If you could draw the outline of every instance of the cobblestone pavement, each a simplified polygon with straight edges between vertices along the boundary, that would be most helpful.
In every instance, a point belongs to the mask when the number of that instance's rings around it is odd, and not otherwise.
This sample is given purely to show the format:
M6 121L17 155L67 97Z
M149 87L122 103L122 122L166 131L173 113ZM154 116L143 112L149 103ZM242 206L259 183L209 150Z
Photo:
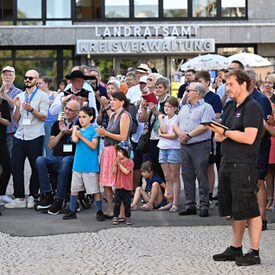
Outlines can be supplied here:
M271 228L263 234L261 255L262 265L247 267L237 267L234 262L215 262L211 259L213 254L221 252L229 243L231 234L230 226L223 226L173 227L145 227L141 228L129 227L122 227L102 230L95 233L80 233L38 237L12 237L4 233L0 233L0 249L1 253L0 264L0 274L110 274L262 274L274 274L275 270L274 256L275 252L273 241L275 237L275 227L273 223ZM249 247L247 235L244 244L244 250Z

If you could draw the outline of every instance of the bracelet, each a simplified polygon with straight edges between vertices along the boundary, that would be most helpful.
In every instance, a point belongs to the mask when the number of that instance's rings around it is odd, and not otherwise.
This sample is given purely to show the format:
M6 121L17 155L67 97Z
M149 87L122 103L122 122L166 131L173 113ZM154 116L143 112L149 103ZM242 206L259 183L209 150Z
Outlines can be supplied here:
M187 134L187 137L190 139L193 137L189 134Z
M28 112L32 113L34 110L34 108L33 108Z

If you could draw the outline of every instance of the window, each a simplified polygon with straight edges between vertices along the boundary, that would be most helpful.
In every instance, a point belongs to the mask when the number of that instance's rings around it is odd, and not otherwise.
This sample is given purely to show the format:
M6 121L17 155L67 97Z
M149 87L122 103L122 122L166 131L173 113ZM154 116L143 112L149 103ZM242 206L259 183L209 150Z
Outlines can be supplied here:
M35 19L39 19L42 17L41 0L17 0L17 18L24 19L28 18Z
M71 18L71 1L69 0L57 0L59 1L53 0L47 0L46 5L47 3L46 11L47 9L47 19L52 18Z
M242 52L255 53L255 47L251 46L243 47L219 47L221 46L217 47L217 54L225 56L230 56L234 54L236 54Z
M99 0L75 0L75 5L76 15L75 15L77 19L100 19L101 17L101 1Z
M217 15L217 0L193 0L192 3L192 16L195 17L216 17Z
M119 0L121 1L113 0L105 0L105 18L129 18L129 0Z
M164 17L187 17L188 13L187 6L187 0L180 0L182 1L174 0L163 0L163 13Z
M12 20L13 16L13 2L10 0L11 1L0 0L0 20L4 20L9 21L7 20Z
M158 9L159 9L158 4L158 0L135 0L134 3L134 12L135 18L146 18L150 17L151 18L155 18L159 16Z
M221 7L222 17L246 17L246 0L221 0Z

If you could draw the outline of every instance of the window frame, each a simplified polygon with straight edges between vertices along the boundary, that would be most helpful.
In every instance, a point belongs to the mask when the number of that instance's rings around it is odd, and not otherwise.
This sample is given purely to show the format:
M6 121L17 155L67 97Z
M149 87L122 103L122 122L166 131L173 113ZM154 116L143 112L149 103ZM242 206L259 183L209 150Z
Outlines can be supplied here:
M154 21L158 20L165 21L204 21L241 21L248 20L248 0L245 0L245 17L222 17L222 13L221 0L217 0L217 16L213 17L192 17L192 0L187 0L187 17L164 17L163 0L158 0L158 8L159 16L157 17L136 18L134 15L134 0L129 0L129 17L125 18L105 18L105 0L101 0L101 13L100 18L91 19L93 18L86 19L76 18L76 9L75 0L70 0L71 9L71 13L70 17L66 18L47 18L47 5L46 0L42 0L41 9L41 18L17 18L17 0L10 0L13 4L13 10L12 19L8 20L2 19L0 22L8 22L13 25L17 25L21 23L28 22L41 22L42 25L47 25L47 22L54 21L70 21L72 25L83 22L117 22L118 20L122 22L126 22L133 21L138 22L146 20L147 21Z

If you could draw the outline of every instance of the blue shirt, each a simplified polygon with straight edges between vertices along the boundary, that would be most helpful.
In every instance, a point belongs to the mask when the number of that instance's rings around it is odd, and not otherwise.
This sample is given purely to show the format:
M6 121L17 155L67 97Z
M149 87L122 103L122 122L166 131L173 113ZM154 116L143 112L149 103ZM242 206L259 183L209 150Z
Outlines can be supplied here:
M99 171L98 151L98 147L94 150L89 147L80 139L79 139L77 143L73 166L73 172L91 172L98 173ZM91 142L94 138L98 137L98 135L95 131L96 127L92 125L85 129L80 128L79 130L82 135Z
M177 124L179 126L180 130L184 132L189 133L196 128L203 122L208 122L214 119L215 118L215 114L213 109L211 105L205 102L204 99L200 99L197 103L198 104L193 105L189 103L187 104L182 106L178 115ZM210 140L211 136L211 130L207 130L201 134L197 136L192 137L188 142L187 144L191 144L207 140Z
M264 119L267 119L267 116L271 114L272 114L272 109L271 104L268 98L263 94L256 89L254 89L252 93L252 98L253 96L254 100L258 102L260 106L263 113Z
M157 183L162 184L164 182L161 178L161 177L155 175L151 178L153 179L145 179L146 183L146 189L147 191L151 191L153 183L155 182L159 182Z
M216 94L211 91L209 91L205 96L204 98L205 102L211 105L212 106L215 113L221 113L222 111L222 105L220 97Z

